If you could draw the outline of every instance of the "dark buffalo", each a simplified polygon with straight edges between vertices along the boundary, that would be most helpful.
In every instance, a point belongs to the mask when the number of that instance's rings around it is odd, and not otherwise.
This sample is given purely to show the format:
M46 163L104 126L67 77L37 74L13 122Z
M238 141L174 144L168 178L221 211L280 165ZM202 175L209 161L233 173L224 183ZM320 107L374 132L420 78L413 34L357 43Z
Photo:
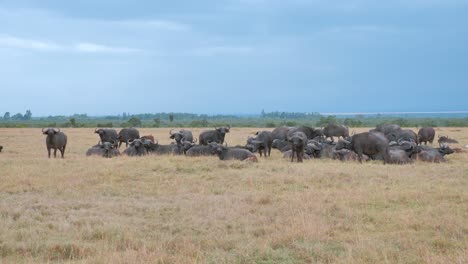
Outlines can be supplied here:
M264 151L265 157L271 155L272 142L271 133L270 131L260 131L258 132L257 132L255 137L249 137L249 138L245 147L250 151L254 153L258 150L259 153L261 157Z
M373 159L374 159L377 154L383 156L384 164L390 162L388 151L389 140L380 132L369 133L371 132L365 132L354 135L346 140L339 140L335 148L336 150L347 149L351 150L357 153L359 162L362 162L363 154L368 156Z
M47 135L46 140L46 145L48 153L48 157L50 158L51 154L51 149L54 149L54 156L56 159L56 154L58 149L61 153L61 157L64 158L65 151L67 143L67 137L64 133L60 131L60 129L57 130L53 128L49 128L45 129L42 129L42 134Z
M355 161L359 160L358 154L353 151L346 149L342 149L338 150L334 150L333 153L333 159L343 161L343 162L348 161ZM364 153L362 159L365 161L369 160L369 157L366 155Z
M257 162L258 160L255 154L246 149L240 148L230 148L224 145L220 144L210 144L211 150L213 154L217 154L220 160L235 160L248 161Z
M393 132L401 129L402 128L398 125L394 124L380 124L382 125L378 125L375 129L373 129L368 132L380 132L384 134L385 135L389 134Z
M390 133L385 135L389 141L393 141L397 142L402 140L405 141L412 141L416 142L417 145L419 143L417 134L413 131L409 129L400 129L398 130L393 131Z
M124 143L126 144L126 147L128 147L128 141L130 141L141 138L140 137L140 134L138 130L134 128L122 128L118 134L118 147L119 149L123 142Z
M320 158L323 158L336 159L335 149L336 145L328 142L324 142L323 144L322 142L322 149L320 152Z
M199 136L199 144L202 145L207 145L211 142L213 142L223 144L225 139L225 135L230 132L230 126L226 127L215 128L215 130L211 130L203 131Z
M172 143L168 145L160 145L156 139L156 142L149 141L151 140L147 140L143 142L145 143L144 144L148 152L148 153L158 155L165 155L169 154L178 155L182 154L183 152L180 146L174 143Z
M306 126L301 126L299 127L294 127L289 129L288 133L292 133L297 131L302 132L307 136L307 139L311 140L317 137L325 135L323 134L323 130L310 127Z
M292 127L277 127L279 128L275 128L271 133L271 137L273 141L274 140L276 139L286 141L287 139L287 135L289 131Z
M284 152L283 153L283 158L287 159L291 159L293 156L292 150L288 150ZM308 160L312 159L311 158L311 156L306 153L303 154L303 159Z
M323 149L323 145L319 141L313 140L309 140L308 139L307 144L304 150L305 154L306 154L311 157L318 158L320 158L322 149Z
M110 158L121 155L118 149L116 149L114 144L109 142L104 142L106 143L101 143L96 145L92 147L86 152L86 156L90 156L94 155L103 157L108 158Z
M449 147L445 145L444 145L439 148L433 148L426 146L420 146L419 148L420 152L415 155L415 159L421 161L438 163L446 161L444 157L446 155L448 155L454 153L455 151Z
M145 143L140 139L134 139L136 140L129 141L128 144L129 144L128 148L123 151L123 154L125 154L129 156L143 156L148 154L147 148L145 147Z
M448 136L439 136L438 142L440 147L444 146L444 145L453 143L458 144L459 142L457 140L449 138Z
M428 142L432 144L435 137L435 129L431 127L422 127L418 132L418 139L420 144L425 143L426 146Z
M187 155L187 152L192 148L196 146L196 143L194 142L182 140L179 145L178 143L179 151L182 151L183 154Z
M404 164L411 163L412 161L412 160L408 155L406 151L396 148L392 148L390 147L388 152L389 152L390 163L397 164Z
M349 137L349 131L348 127L340 125L331 124L327 126L322 130L324 136L327 138L331 138L331 142L334 142L334 138L333 137L337 136L339 140L340 137L344 138Z
M110 129L96 128L94 133L99 134L100 140L100 142L104 143L105 142L114 142L116 143L116 147L118 147L119 137L115 129Z
M297 157L297 162L303 162L304 150L307 144L307 137L304 132L297 131L295 132L289 132L287 136L288 142L290 143L292 152L291 161L292 163L294 159L295 154Z
M170 139L174 139L175 140L177 144L179 144L183 141L194 142L192 132L188 130L181 130L173 133L172 130L168 133L170 134Z
M208 145L195 145L191 147L186 151L186 155L189 156L210 156L214 155L212 152L210 144L218 144L216 143L211 143Z
M284 152L290 150L291 150L291 146L289 142L286 140L274 139L272 142L272 148L278 149L280 152Z

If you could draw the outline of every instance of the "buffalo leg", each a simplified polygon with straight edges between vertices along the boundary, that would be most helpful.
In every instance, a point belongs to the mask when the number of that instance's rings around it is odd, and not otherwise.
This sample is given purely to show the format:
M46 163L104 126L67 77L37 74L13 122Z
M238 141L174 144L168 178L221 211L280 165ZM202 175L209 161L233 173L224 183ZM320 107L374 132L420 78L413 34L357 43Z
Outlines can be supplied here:
M299 152L298 150L297 155L297 162L303 162L303 157L302 159L303 152Z
M65 152L66 146L64 146L59 150L61 151L61 155L62 159L64 158L64 154Z
M293 162L295 153L294 149L293 151L292 149L291 162Z
M55 148L54 151L54 158L56 158L57 150L57 148Z
M51 156L51 149L50 148L46 149L48 150L48 158L52 157Z

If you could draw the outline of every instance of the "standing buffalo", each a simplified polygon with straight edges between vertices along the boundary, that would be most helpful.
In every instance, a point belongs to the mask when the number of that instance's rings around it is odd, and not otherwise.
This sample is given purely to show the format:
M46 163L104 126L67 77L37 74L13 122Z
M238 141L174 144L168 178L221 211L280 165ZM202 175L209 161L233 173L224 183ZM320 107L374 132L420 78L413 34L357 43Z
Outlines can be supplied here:
M298 131L304 133L307 137L307 138L311 140L318 136L322 136L323 135L322 130L306 126L302 126L298 127L280 127L276 128L271 132L271 136L272 140L278 139L281 140L287 140L287 136L289 132L290 133Z
M274 139L272 143L272 148L278 149L280 152L284 152L290 150L291 150L291 146L289 142L286 140Z
M331 142L334 142L334 136L338 137L338 140L341 136L342 137L344 138L349 137L349 130L347 126L331 124L327 126L322 130L324 136L327 138L331 138Z
M435 132L434 128L430 127L422 127L418 132L418 139L420 144L425 143L426 146L427 144L427 142L430 142L432 144L435 137Z
M148 152L143 141L140 139L134 139L136 140L129 141L128 144L129 144L128 148L123 151L123 154L125 154L129 156L143 156L148 154Z
M369 133L371 132L365 132L354 135L347 139L339 140L335 148L337 151L343 149L348 149L353 151L357 153L359 162L362 162L363 154L365 154L374 160L376 155L383 156L384 164L390 162L388 151L389 140L380 132Z
M128 141L133 140L140 138L140 135L138 130L134 128L122 128L118 134L118 147L119 149L123 142L125 142L126 146L127 148L128 146Z
M172 130L169 132L170 136L169 138L175 140L177 144L179 144L183 141L186 141L193 142L193 136L191 131L182 129L180 131L173 133Z
M295 154L297 157L297 162L303 162L304 150L307 144L307 137L304 132L297 131L296 132L288 133L287 138L291 146L292 154L291 158L291 162L293 162Z
M86 152L86 156L90 156L94 155L101 156L107 158L111 158L117 156L121 155L120 154L119 150L115 148L115 144L108 142L104 142L106 143L101 143L96 145L92 147Z
M262 151L264 152L265 156L270 156L271 152L272 144L271 132L269 131L260 131L258 132L257 132L255 137L250 137L248 138L246 147L248 150L254 153L258 150L258 151L261 157L262 155Z
M119 136L116 131L115 129L104 129L102 128L98 129L96 128L94 133L99 134L100 140L102 143L107 142L111 142L111 143L115 142L117 148L119 140Z
M58 151L59 149L61 153L61 157L64 158L64 155L67 143L67 137L64 133L60 131L60 129L56 130L53 128L49 128L45 129L42 129L42 134L47 135L46 140L46 145L48 152L48 156L50 159L51 153L51 149L54 149L54 157L56 158L57 149Z
M199 144L202 145L206 145L211 142L213 142L223 144L225 139L225 134L230 132L230 126L226 127L215 128L215 130L211 130L203 131L199 136Z
M235 160L248 161L257 162L258 160L255 154L254 154L248 150L241 148L230 148L221 144L212 144L214 143L210 144L211 150L213 154L217 154L220 160Z
M278 139L279 140L287 140L287 135L291 127L280 127L276 128L272 131L271 136L272 140Z

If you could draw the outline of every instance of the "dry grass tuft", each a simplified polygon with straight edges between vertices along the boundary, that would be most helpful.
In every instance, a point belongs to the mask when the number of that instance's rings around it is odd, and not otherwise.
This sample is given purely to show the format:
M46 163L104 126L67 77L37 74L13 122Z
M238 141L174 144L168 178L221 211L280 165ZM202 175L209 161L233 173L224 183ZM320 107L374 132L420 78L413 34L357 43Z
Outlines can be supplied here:
M385 166L379 162L359 163L345 163L329 160L314 160L292 165L277 152L269 159L260 158L258 163L220 161L215 157L190 158L169 156L105 159L84 156L86 149L98 141L92 129L65 129L70 141L65 160L46 158L45 140L38 129L0 129L0 142L5 148L0 155L0 263L7 263L215 263L468 263L468 192L468 159L466 152L450 155L447 163L439 164L418 163L401 166ZM461 148L468 143L468 128L439 128L437 133L458 139ZM253 129L234 128L227 138L230 145L242 144ZM142 134L152 134L163 143L169 143L166 129L142 129Z

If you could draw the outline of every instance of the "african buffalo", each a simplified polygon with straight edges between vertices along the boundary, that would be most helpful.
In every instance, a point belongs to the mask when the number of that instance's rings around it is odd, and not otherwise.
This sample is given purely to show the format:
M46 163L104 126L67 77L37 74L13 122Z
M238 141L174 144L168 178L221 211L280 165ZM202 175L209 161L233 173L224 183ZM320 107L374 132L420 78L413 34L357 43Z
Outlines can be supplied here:
M382 125L378 125L375 129L373 129L368 132L380 132L384 134L385 135L389 134L393 132L401 129L402 128L398 125L394 124L380 124Z
M422 144L424 142L426 146L428 141L429 142L432 144L435 137L435 129L431 127L422 127L418 132L418 139L420 144Z
M289 131L292 127L277 127L279 128L275 128L271 133L271 136L272 140L279 139L277 140L282 140L286 141L287 139L287 135Z
M270 156L271 152L272 144L271 132L269 131L260 131L258 132L257 132L255 137L249 137L247 141L246 148L250 151L254 153L258 151L261 157L263 153L261 152L264 152L265 156Z
M210 145L214 144L218 144L213 142L207 145L195 145L186 150L186 155L189 156L210 156L214 155L212 152L211 147Z
M278 149L280 152L284 152L290 150L291 150L291 146L289 142L286 140L274 139L272 142L272 148Z
M307 137L304 132L297 131L295 132L289 132L287 136L287 139L291 146L292 154L291 158L291 162L293 162L295 154L297 157L297 162L303 162L304 150L307 144Z
M56 154L58 149L61 153L61 157L64 158L65 151L67 143L67 137L64 133L60 131L60 129L56 130L53 128L49 128L45 129L42 129L42 134L47 135L46 140L46 145L48 153L48 155L49 159L51 155L51 149L54 149L54 156L56 159Z
M153 142L154 144L155 140L153 136L154 135L146 135L144 136L143 136L139 139L145 140L149 140Z
M118 149L116 149L114 144L109 142L105 142L96 145L92 147L86 152L86 156L93 156L91 155L101 156L106 158L110 158L121 155Z
M390 133L385 135L388 140L391 141L395 141L397 142L401 140L408 141L412 141L416 142L417 145L418 143L418 135L413 131L409 129L398 129L400 130L395 130Z
M336 150L347 149L351 150L357 153L359 162L362 162L363 153L372 158L373 160L375 156L379 154L383 157L384 163L385 164L390 162L388 151L389 140L380 132L365 132L363 133L356 134L346 139L339 140L335 148Z
M129 144L128 148L123 151L123 154L125 154L129 156L143 156L148 154L148 152L143 141L140 139L134 139L136 140L131 140L127 143Z
M126 146L127 148L128 146L128 141L130 140L134 140L140 138L140 135L138 130L134 128L122 128L118 134L118 147L119 149L123 142L125 142Z
M230 148L224 145L220 144L210 144L211 150L213 154L217 154L220 160L235 160L248 161L257 162L258 160L255 154L254 154L248 150L240 148Z
M438 142L440 147L442 147L444 145L452 143L458 144L459 142L457 140L450 138L447 136L439 136Z
M145 148L147 149L148 153L157 155L161 155L170 154L179 155L183 153L183 152L179 145L172 143L168 145L160 145L156 139L156 143L149 140L145 140L144 143Z
M306 154L311 157L318 158L320 158L322 149L323 149L322 143L318 142L320 141L313 140L309 140L308 139L307 144L304 149L305 154Z
M288 150L284 152L283 153L283 158L287 159L291 159L293 157L292 150ZM303 159L306 160L310 160L311 158L311 156L306 153L303 154Z
M172 130L169 132L170 136L169 138L175 140L177 144L179 144L183 141L193 142L193 136L191 131L182 129L183 130L173 133Z
M338 150L333 150L333 159L343 161L355 161L359 160L358 155L358 154L353 151L346 149L342 149ZM366 155L364 153L362 159L365 161L369 160L369 157Z
M415 159L421 161L438 163L446 161L444 157L446 155L448 155L454 153L455 151L446 145L444 145L439 148L433 148L426 146L420 146L418 147L420 151L420 152L415 155Z
M226 127L215 128L215 130L211 130L203 131L199 136L199 144L202 145L206 145L211 142L214 142L222 144L224 143L225 135L225 134L230 132L230 126Z
M347 126L331 124L327 126L322 130L324 136L327 138L331 138L331 142L334 142L334 136L338 137L338 140L340 137L344 138L349 137L349 130Z
M119 137L115 129L110 129L96 128L94 133L99 134L100 140L100 142L104 143L105 142L115 142L116 146L117 147L118 147Z

